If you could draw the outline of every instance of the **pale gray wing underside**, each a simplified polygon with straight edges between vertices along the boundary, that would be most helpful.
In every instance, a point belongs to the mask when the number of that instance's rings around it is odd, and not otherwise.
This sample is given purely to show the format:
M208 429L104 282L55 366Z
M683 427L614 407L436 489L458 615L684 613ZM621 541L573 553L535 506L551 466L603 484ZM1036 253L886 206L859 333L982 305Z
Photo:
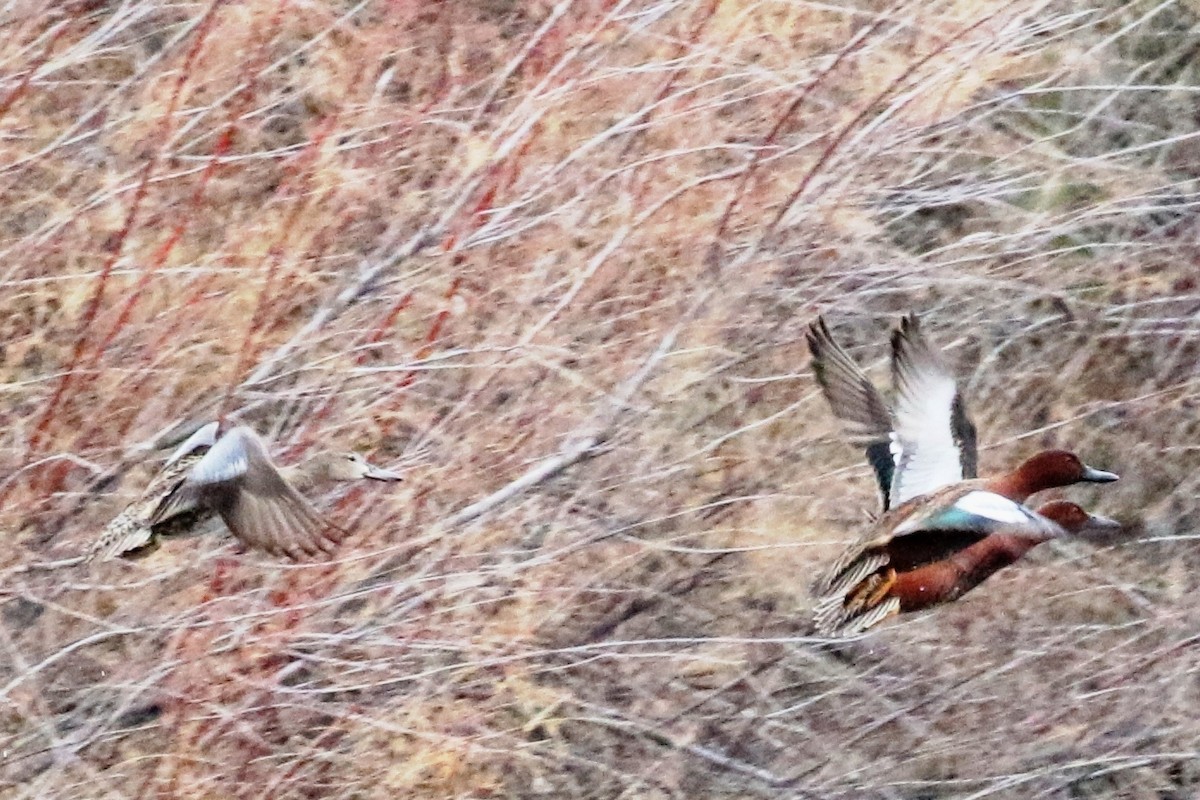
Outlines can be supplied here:
M216 444L219 427L219 423L214 421L202 426L183 442L167 459L164 466L169 466L200 448L211 448Z
M893 376L896 392L894 412L897 467L891 488L890 505L896 507L910 499L975 476L977 459L975 427L969 418L955 380L941 356L923 336L915 315L904 319L892 338L893 356Z

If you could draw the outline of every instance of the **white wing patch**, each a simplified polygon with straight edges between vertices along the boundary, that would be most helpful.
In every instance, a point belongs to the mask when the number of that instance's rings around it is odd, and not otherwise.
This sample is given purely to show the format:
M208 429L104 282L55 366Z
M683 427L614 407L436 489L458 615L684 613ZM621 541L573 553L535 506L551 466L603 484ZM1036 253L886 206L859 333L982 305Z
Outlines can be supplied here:
M982 534L1015 527L1027 532L1055 535L1061 530L1055 523L1031 511L1020 504L996 493L984 490L975 490L966 493L946 507L913 515L893 529L893 536L902 536L916 531L933 529L975 531Z

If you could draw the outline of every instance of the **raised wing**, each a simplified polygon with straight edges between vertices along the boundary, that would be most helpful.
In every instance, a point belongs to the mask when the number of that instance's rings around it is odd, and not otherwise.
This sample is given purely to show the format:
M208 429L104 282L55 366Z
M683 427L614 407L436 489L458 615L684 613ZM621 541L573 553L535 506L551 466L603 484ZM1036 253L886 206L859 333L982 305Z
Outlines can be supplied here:
M166 462L168 466L189 455L205 452L216 444L219 428L219 422L214 421L206 424L198 429L181 444L169 457Z
M249 429L239 427L230 431L219 439L200 458L185 458L188 468L179 485L170 493L164 496L150 518L151 525L157 524L200 506L209 506L219 511L221 505L241 484L249 467L246 445L247 435L257 439Z
M884 510L888 510L896 462L892 444L893 419L885 401L875 386L843 349L835 342L822 316L808 327L807 340L812 359L813 372L834 415L847 424L848 433L864 447L866 457L875 473L880 491Z
M910 499L977 475L977 452L976 429L969 417L955 380L941 356L923 336L916 315L908 315L892 338L892 370L897 395L894 411L894 429L897 460L896 471L891 484L890 505L895 507Z
M189 503L209 506L218 512L231 532L248 546L295 559L331 552L345 533L321 517L313 508L282 476L271 460L261 439L248 428L238 427L225 434L192 468L183 484L160 507L155 520L165 519Z

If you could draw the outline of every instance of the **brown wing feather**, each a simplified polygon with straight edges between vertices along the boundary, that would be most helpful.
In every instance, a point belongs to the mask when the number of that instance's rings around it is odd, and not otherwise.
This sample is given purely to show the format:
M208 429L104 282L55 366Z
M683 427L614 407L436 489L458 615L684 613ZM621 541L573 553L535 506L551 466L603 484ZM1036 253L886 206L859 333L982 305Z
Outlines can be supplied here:
M1043 541L1063 532L1056 523L1029 512L1024 520L984 517L984 511L959 502L980 489L981 481L967 481L909 502L888 513L857 542L846 548L815 588L814 620L818 631L826 635L847 635L863 631L899 611L901 602L894 596L873 597L872 586L877 586L886 570L909 575L936 563L946 569L959 570L947 560L992 537L1014 536L1025 542ZM934 602L943 602L958 596L1013 560L1013 548L993 547L990 554L956 578L957 587L952 594L940 594ZM906 523L916 526L905 530Z
M892 427L891 414L881 394L857 365L833 338L823 318L818 316L817 321L809 326L807 337L814 373L835 416L851 425L853 433L868 440L888 442Z
M229 506L221 511L222 518L233 534L245 543L274 555L282 555L297 560L330 552L341 539L342 531L320 515L310 504L284 483L281 490L263 494L244 488L239 492Z
M247 467L238 480L224 482L215 505L231 532L245 543L275 555L284 555L295 560L331 552L345 533L321 516L283 477L273 463L259 439L250 434L245 436L244 444Z
M272 462L261 439L248 428L238 427L223 435L203 457L190 463L185 478L161 499L150 519L150 525L158 524L191 509L210 510L220 515L231 532L247 546L298 560L308 556L331 553L346 533L324 519L287 481Z
M847 424L850 435L864 447L866 459L873 469L880 492L883 509L888 510L896 459L892 451L892 415L882 395L866 375L833 338L823 318L819 318L808 327L807 340L812 359L811 366L828 404L836 417Z
M856 574L862 569L860 562L874 562L881 558L881 562L871 567L870 572L888 565L895 557L898 551L903 552L910 541L919 545L916 551L935 550L927 556L933 561L956 550L962 544L956 539L945 539L941 551L936 551L939 544L936 534L933 542L925 542L908 537L922 532L918 531L897 537L892 532L904 522L927 512L929 508L940 508L952 504L960 497L978 486L978 482L964 482L957 485L944 488L925 498L909 501L888 512L873 524L855 541L848 545L824 573L813 589L816 594L822 596L835 592L836 588L846 583L847 575ZM902 559L908 568L912 567L910 559Z

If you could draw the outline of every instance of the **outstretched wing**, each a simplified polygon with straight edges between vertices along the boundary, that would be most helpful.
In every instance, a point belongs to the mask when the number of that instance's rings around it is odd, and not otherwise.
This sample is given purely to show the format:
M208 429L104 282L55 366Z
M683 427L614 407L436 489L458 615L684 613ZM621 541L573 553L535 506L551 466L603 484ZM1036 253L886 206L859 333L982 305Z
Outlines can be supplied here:
M248 546L295 559L331 552L344 535L343 531L326 520L284 479L271 460L261 439L248 428L238 427L221 437L202 459L193 466L186 479L171 496L164 501L154 519L165 519L189 504L207 506L217 511L233 534Z
M895 507L910 499L977 475L976 429L969 416L955 380L941 356L923 336L916 315L908 315L892 338L893 357L892 362L893 378L897 394L894 412L897 458L896 472L891 485L890 506Z
M174 464L181 459L193 455L202 454L215 445L218 437L220 423L216 420L202 426L195 431L170 455L165 463L169 466Z
M888 510L892 483L896 465L892 444L893 419L884 399L870 380L833 338L823 318L819 318L808 327L807 340L812 359L813 372L834 415L847 424L849 434L864 446L866 458L874 471L880 491L884 510Z

